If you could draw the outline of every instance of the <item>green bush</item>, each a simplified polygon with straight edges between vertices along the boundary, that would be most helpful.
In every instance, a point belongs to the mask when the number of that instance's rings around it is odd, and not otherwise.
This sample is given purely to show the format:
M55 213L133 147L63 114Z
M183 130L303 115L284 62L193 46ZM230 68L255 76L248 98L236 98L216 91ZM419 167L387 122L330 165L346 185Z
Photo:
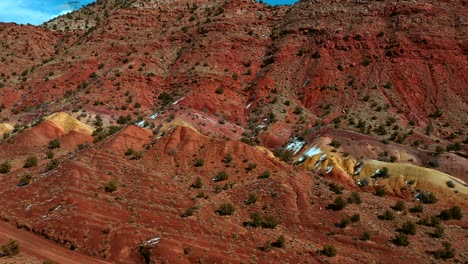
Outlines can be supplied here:
M196 188L198 189L203 187L203 183L201 178L199 177L197 177L195 181L191 186L192 188Z
M214 179L213 177L213 181L217 182L227 180L229 177L227 173L224 171L222 171L218 173L215 177Z
M415 235L416 233L416 224L414 222L410 221L407 221L402 224L401 228L398 229L398 231L403 233L407 235Z
M34 156L32 156L27 158L23 167L25 168L29 168L37 166L38 162L38 159Z
M403 201L397 201L395 205L391 207L393 210L398 211L403 211L405 209L405 205Z
M371 238L371 234L367 231L364 231L360 239L361 240L366 241L370 239Z
M30 173L26 173L22 175L19 180L19 185L24 186L24 185L28 185L31 181L32 179L32 175Z
M462 216L461 208L458 206L454 206L449 209L444 210L439 214L439 218L443 220L447 220L454 219L458 220L462 219L463 215Z
M327 209L330 209L334 211L339 211L345 208L347 204L347 203L341 196L337 196L339 197L335 198L334 203L327 205Z
M422 203L429 204L435 204L438 200L438 199L433 193L422 191L424 192L419 193L419 199Z
M261 179L265 179L270 177L270 172L269 171L265 171L257 178Z
M330 183L329 186L330 190L335 193L338 194L342 194L342 193L344 189L344 187L339 184L334 183Z
M279 223L275 216L269 215L263 216L259 213L254 211L251 215L251 221L245 222L243 224L244 226L253 227L258 227L274 229Z
M117 190L118 182L114 179L110 180L104 187L104 190L107 192L111 193Z
M436 225L435 228L434 233L431 234L431 236L435 238L439 238L443 237L444 233L444 227L440 224L438 225Z
M386 210L383 214L378 216L379 219L382 220L393 220L395 219L395 215L391 212L392 211Z
M455 255L455 250L449 242L443 242L443 249L431 252L432 255L437 259L444 259L442 260L453 258Z
M286 240L284 236L282 235L280 236L279 236L277 240L274 242L270 244L274 247L280 248L284 248L286 243Z
M407 235L403 233L398 233L395 238L392 239L392 241L395 245L400 246L408 246L409 244L410 243Z
M49 171L56 169L59 165L59 160L57 159L52 159L46 166L46 170Z
M204 160L200 158L197 158L194 162L194 164L192 164L196 167L200 167L204 165Z
M124 156L129 156L134 154L135 152L136 151L132 148L128 148L124 154L126 155Z
M0 256L4 256L11 257L16 255L19 254L20 250L20 246L18 242L18 241L10 239L8 242L0 247Z
M381 187L377 189L375 193L376 196L382 197L386 195L386 191L384 187Z
M422 213L424 209L422 205L418 204L419 205L416 205L410 208L409 211L409 212L414 213Z
M340 222L335 224L335 226L340 228L344 228L350 224L350 220L347 218L342 218Z
M10 172L12 166L11 165L9 162L10 161L5 161L1 164L0 165L0 173L5 174Z
M248 198L245 202L245 204L250 205L250 204L254 204L258 199L258 196L254 193L250 193Z
M333 245L325 245L323 249L319 251L318 250L318 254L323 255L330 257L332 257L336 256L337 252L337 250L335 246Z
M356 213L352 215L350 219L351 222L356 223L354 222L359 222L360 220L360 215L357 213Z
M228 215L232 215L234 213L235 209L234 205L231 203L222 203L219 208L216 212L218 214L223 216Z
M417 223L418 225L422 225L427 226L434 227L438 225L440 225L440 221L438 217L434 216L430 216L432 217L427 217L420 219Z
M361 198L359 193L356 192L352 192L350 198L349 196L347 200L349 204L361 204L362 202Z
M53 149L60 148L60 143L58 139L54 139L54 140L49 141L48 145L48 149Z

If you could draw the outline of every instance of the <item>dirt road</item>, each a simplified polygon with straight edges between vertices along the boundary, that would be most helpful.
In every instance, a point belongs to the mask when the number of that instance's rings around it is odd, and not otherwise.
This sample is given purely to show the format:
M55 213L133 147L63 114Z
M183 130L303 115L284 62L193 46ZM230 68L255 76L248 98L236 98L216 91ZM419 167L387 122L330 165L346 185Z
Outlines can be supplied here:
M41 259L46 259L54 261L55 263L72 264L81 264L85 263L90 264L107 264L111 263L90 257L67 249L32 233L18 229L16 227L0 221L0 239L3 240L13 239L18 241L20 245L20 251L25 254Z

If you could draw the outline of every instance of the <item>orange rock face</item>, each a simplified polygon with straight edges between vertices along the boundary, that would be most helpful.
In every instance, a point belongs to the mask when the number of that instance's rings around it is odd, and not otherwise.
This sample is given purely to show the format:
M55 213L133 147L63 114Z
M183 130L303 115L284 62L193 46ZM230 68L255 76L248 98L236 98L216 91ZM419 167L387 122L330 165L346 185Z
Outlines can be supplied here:
M338 263L383 262L425 263L436 260L429 252L442 248L442 241L450 241L455 251L454 261L464 261L468 256L465 252L467 217L441 221L445 233L438 239L434 227L418 225L408 247L397 247L393 241L403 223L421 221L453 206L459 206L463 215L468 207L463 191L467 180L467 84L466 4L459 1L421 1L389 3L385 1L301 1L295 5L274 7L248 0L216 1L125 1L100 1L46 23L41 27L0 24L0 112L1 218L10 225L37 234L35 241L48 240L75 251L69 258L87 263L152 263L334 262ZM361 161L380 165L377 161L391 162L398 174L370 181L371 185L359 187L357 170ZM397 166L402 163L437 169L449 180L432 187L418 174L418 183L410 183ZM51 250L24 245L25 253L18 259L31 262L50 257L59 262L63 259ZM421 203L413 197L430 189L438 198L437 204L424 204L422 213L408 209ZM300 159L313 147L329 155L315 168L319 156ZM329 258L321 251L326 244L335 246L338 255ZM332 205L338 196L348 204L340 211ZM388 209L397 217L390 221L378 219ZM8 227L0 227L0 243L12 232ZM405 201L403 212L391 209L397 201ZM387 188L384 197L374 195L381 185ZM362 198L362 204L353 203L354 191ZM37 163L27 165L27 158L37 157ZM25 242L27 234L16 238Z

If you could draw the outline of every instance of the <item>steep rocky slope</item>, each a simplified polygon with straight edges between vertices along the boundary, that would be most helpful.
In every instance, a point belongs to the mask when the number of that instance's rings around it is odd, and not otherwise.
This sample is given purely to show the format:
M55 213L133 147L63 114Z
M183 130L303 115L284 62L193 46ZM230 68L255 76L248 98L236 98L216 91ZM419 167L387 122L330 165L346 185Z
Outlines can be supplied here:
M208 262L295 262L407 262L424 263L435 258L430 252L442 247L442 242L450 242L455 249L455 262L468 258L465 251L467 220L455 218L430 227L418 224L416 235L410 235L408 247L397 247L394 239L406 221L430 224L425 219L438 214L454 205L464 214L468 206L467 116L468 110L467 10L465 2L441 1L402 1L395 3L380 1L302 1L292 6L273 7L247 0L216 1L156 0L138 1L100 0L70 14L56 18L39 27L0 23L0 111L1 218L5 221L80 253L116 263L162 262L177 263ZM337 247L338 255L329 259L320 250L327 244ZM231 203L236 210L224 217L220 205ZM343 210L331 205L340 196L348 203ZM387 209L397 216L393 221L380 220ZM285 247L276 248L270 244L282 236ZM422 213L408 208L437 200L436 204L424 204ZM405 201L406 209L389 209L398 201ZM355 204L355 197L360 196L363 203ZM363 233L369 234L371 239L363 239Z

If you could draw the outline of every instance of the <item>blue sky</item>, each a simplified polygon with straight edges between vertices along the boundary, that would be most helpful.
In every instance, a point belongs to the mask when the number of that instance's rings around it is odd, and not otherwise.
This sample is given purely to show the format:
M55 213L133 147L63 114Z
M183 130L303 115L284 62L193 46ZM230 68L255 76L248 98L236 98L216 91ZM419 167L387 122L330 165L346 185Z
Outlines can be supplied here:
M38 25L59 15L64 14L73 10L73 7L68 4L69 0L0 0L0 22L14 22L24 24L30 23L28 24ZM79 0L78 8L94 1L92 0Z
M0 0L0 22L15 22L21 24L28 24L38 25L59 15L73 11L73 6L69 5L67 0ZM291 4L298 1L296 0L264 0L264 2L274 5L281 4ZM95 1L93 0L78 0L77 8Z

